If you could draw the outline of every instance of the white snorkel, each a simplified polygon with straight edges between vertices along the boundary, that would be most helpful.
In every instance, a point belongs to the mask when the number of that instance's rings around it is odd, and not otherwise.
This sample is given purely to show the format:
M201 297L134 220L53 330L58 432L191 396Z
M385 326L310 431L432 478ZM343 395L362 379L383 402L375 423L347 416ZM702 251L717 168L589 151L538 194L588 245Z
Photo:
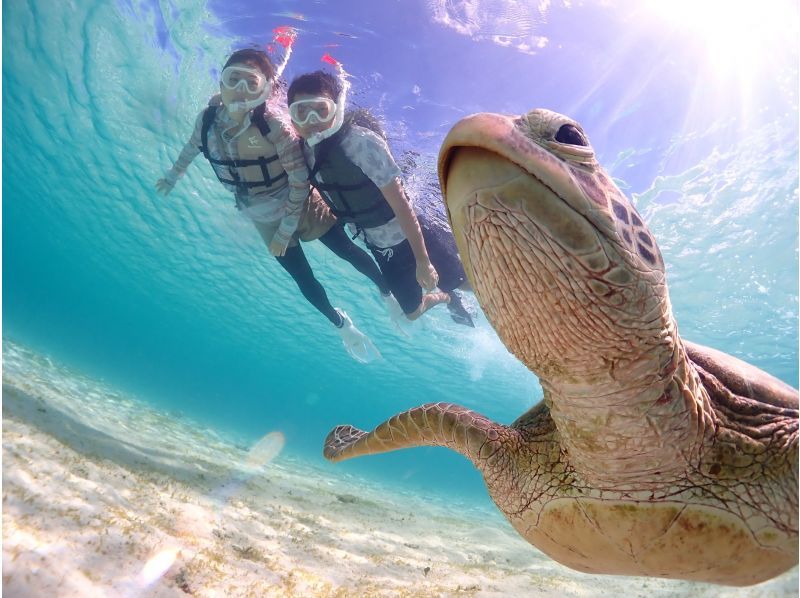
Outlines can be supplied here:
M233 102L228 104L227 108L230 113L249 112L265 102L270 96L272 89L272 84L267 83L262 92L258 97L252 100Z
M261 94L256 99L245 101L232 102L226 107L230 113L248 112L254 109L261 104L265 102L270 95L272 90L272 84L267 83Z
M334 119L330 127L322 131L314 133L307 140L308 147L313 147L338 132L343 123L347 96L350 86L348 75L341 64L327 54L323 57L323 61L333 64L337 67L338 77L342 88L336 106Z
M281 76L287 65L291 55L294 40L296 36L296 32L293 28L284 26L275 29L274 42L284 47L284 54L281 62L275 69L273 79L274 82ZM255 99L230 103L227 108L230 113L249 112L265 102L270 96L272 92L273 86L272 82L266 82L262 91Z

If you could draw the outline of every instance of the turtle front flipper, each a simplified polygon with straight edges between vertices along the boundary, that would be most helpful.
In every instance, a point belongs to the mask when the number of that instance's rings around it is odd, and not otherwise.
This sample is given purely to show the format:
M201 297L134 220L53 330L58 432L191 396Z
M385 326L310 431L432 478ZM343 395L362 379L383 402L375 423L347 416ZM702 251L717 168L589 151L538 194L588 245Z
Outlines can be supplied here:
M492 421L469 409L449 403L433 403L420 406L396 415L368 433L348 425L340 425L333 429L325 439L324 456L329 460L335 462L363 455L381 453L406 448L421 446L443 446L453 449L468 458L480 469L486 469L510 439L518 434L517 430Z
M365 431L361 430L350 425L339 425L332 430L326 438L323 451L325 458L333 462L335 462L368 453L374 451L359 451L353 448L356 443L362 438L369 434Z

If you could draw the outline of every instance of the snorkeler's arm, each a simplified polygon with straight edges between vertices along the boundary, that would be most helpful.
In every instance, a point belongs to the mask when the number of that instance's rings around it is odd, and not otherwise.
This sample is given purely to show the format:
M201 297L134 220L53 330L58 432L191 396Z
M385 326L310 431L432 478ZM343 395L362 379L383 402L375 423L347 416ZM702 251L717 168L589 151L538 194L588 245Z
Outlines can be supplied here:
M159 193L166 195L169 193L194 159L200 152L203 111L197 117L194 129L190 140L186 143L174 164L165 174L164 177L156 182L156 187Z
M431 291L438 283L438 274L430 261L417 217L407 197L404 192L399 178L395 178L392 182L380 188L384 197L394 212L400 226L409 242L417 264L416 271L418 281L423 288Z
M287 246L298 226L304 203L309 193L309 187L308 172L297 137L287 123L271 116L267 119L270 130L268 138L275 146L279 161L288 175L289 193L285 214L272 241Z
M402 174L393 157L386 141L374 132L362 127L352 127L350 132L342 142L342 147L348 156L381 191L384 197L394 212L398 222L410 245L415 259L417 280L423 288L430 290L438 284L438 274L430 261L418 221L412 205L404 192L401 181Z

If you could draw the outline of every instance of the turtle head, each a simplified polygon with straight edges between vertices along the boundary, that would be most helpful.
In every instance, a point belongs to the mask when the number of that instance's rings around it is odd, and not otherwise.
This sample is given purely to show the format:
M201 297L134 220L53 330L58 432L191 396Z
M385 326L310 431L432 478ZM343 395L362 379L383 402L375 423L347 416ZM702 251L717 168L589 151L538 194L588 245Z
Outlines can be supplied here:
M636 210L599 165L586 135L576 121L548 110L537 109L518 117L484 113L472 115L458 122L447 135L439 154L439 177L454 235L468 276L485 313L508 348L542 379L577 384L605 381L613 367L641 367L641 343L674 343L674 334L664 332L672 327L663 261L655 241Z

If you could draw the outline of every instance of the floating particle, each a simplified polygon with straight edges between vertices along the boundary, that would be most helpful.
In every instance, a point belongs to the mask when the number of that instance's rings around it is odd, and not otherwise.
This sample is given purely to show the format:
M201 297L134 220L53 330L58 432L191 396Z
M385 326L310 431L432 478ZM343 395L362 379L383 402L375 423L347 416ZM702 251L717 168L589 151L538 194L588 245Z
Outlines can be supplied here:
M174 563L179 552L179 548L174 546L163 549L157 553L147 561L139 575L140 586L145 587L149 586L161 578L170 568Z
M272 461L282 450L285 445L285 437L283 433L278 431L274 431L267 434L251 447L245 460L246 464L250 467L262 467Z
M280 13L275 13L275 16L288 18L304 22L308 20L306 16L300 13L294 12L282 12Z

